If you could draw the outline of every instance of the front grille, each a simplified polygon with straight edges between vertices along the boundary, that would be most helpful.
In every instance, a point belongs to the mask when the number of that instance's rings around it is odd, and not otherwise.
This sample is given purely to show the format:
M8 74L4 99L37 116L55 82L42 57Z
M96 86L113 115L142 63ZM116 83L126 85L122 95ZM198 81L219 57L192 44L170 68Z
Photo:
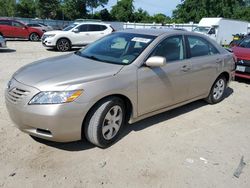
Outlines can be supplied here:
M23 98L29 94L29 91L17 88L14 88L8 91L8 98L10 102L11 100L11 102L16 104L16 103L20 102Z
M245 67L250 67L250 60L240 59L238 59L237 64L238 65L247 66Z

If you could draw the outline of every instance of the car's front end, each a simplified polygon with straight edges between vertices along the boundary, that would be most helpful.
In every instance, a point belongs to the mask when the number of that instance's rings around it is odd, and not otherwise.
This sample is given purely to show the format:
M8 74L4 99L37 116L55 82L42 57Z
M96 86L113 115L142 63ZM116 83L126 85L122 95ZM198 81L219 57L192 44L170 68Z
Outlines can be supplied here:
M12 78L7 87L5 91L6 104L10 117L20 130L34 136L49 140L55 141L62 142L72 141L81 139L81 127L83 118L87 112L88 107L87 104L74 102L69 102L49 103L48 99L43 98L43 101L38 104L35 100L31 100L42 92L38 89L19 82L14 78ZM55 93L52 95L56 95Z
M236 71L235 76L238 77L249 79L250 79L250 39L249 37L244 39L243 39L239 45L232 48L232 50L235 55L237 60L236 63Z
M93 60L87 59L74 54L69 54L67 55L51 58L28 65L18 70L12 77L5 90L5 98L7 109L12 120L20 130L31 135L48 140L62 142L66 142L80 140L82 135L82 124L85 117L90 108L94 105L96 101L94 97L101 92L94 93L92 89L88 89L88 82L95 82L95 80L101 80L101 78L110 78L119 71L122 67L121 65L117 65L101 63L97 63ZM99 87L97 83L95 87Z
M56 45L56 43L58 39L56 35L58 34L54 32L47 32L45 33L44 33L41 39L43 46L48 47L55 47Z

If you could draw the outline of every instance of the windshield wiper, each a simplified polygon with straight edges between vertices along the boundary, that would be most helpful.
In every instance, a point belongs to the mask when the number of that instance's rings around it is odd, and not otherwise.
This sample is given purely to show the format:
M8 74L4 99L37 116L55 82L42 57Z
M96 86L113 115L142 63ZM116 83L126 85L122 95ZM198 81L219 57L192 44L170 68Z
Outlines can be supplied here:
M92 55L89 55L91 56L81 54L81 56L87 58L98 61L103 61L98 58Z

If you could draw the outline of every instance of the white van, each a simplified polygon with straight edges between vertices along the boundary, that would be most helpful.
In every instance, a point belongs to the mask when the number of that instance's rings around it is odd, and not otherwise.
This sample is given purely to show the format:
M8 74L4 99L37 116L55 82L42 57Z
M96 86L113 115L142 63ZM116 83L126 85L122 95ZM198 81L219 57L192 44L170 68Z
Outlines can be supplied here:
M248 32L248 22L236 20L221 18L202 18L198 25L193 31L195 32L202 33L207 35L211 38L217 41L216 42L223 46L231 44L230 43L233 39L233 35L238 34L247 34Z

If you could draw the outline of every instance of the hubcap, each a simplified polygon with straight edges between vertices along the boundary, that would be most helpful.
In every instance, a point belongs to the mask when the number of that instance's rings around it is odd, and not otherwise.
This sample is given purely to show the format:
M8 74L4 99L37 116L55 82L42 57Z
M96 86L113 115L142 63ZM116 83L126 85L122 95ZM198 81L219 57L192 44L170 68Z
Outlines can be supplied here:
M33 33L31 36L31 40L34 41L38 41L39 40L39 36L37 34Z
M225 86L225 81L223 79L219 79L216 83L213 90L213 96L215 100L219 100L222 96L224 92Z
M123 112L120 106L116 105L117 106L114 106L109 110L104 119L102 127L102 133L103 137L107 140L109 140L115 137L119 130L121 126L123 118Z
M60 40L58 44L58 49L61 51L65 51L69 50L69 42L65 40Z

